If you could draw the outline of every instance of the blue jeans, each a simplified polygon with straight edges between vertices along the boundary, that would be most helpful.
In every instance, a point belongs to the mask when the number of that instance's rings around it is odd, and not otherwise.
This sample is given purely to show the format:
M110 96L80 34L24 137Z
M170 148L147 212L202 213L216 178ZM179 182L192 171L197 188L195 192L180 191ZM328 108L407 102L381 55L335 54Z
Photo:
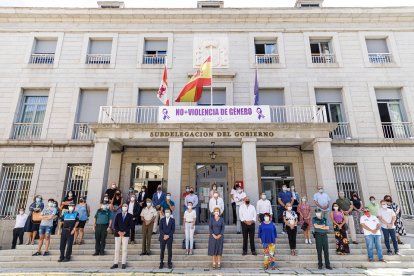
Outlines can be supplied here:
M390 247L390 242L389 238L391 235L391 239L393 243L394 252L396 253L399 251L398 246L398 242L397 242L395 229L389 229L383 228L381 227L384 237L384 242L386 246L387 250L387 252L392 252L391 248Z
M379 260L382 260L383 258L382 250L381 245L381 237L380 235L376 235L370 234L372 235L365 235L365 239L367 247L368 256L369 260L373 260L373 254L374 246L375 246L377 254Z

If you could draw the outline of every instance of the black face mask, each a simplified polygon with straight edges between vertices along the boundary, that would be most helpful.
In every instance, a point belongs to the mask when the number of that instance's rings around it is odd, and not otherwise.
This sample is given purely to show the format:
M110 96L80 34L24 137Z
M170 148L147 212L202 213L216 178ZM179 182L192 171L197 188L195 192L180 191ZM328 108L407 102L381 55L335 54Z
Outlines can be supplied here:
M190 194L193 194L194 192L195 191L190 191Z
M250 201L245 201L246 205L250 204Z

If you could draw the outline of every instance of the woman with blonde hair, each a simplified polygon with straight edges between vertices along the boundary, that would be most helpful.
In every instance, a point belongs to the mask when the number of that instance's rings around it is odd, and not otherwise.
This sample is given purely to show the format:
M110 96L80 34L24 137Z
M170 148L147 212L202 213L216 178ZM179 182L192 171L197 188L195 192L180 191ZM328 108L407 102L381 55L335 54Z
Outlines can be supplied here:
M223 251L224 235L225 224L223 219L220 215L220 210L217 206L213 211L214 217L210 220L209 225L209 234L208 251L208 255L212 257L212 265L213 269L220 269L221 265L220 262Z

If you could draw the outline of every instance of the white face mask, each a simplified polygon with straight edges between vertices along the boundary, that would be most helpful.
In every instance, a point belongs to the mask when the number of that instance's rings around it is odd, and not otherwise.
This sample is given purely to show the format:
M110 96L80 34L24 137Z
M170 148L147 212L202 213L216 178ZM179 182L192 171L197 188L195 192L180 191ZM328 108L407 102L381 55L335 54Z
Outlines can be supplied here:
M135 201L135 197L131 197L131 201Z
M189 192L190 190L191 189L186 189L186 192Z
M146 204L148 207L151 206L151 202L146 202Z
M171 196L166 196L166 199L169 200L171 199Z
M215 212L214 214L215 216L219 216L219 212Z
M373 200L369 201L373 204L375 204L375 200Z
M289 211L292 210L292 207L288 206L290 207L287 207L287 211L288 209Z
M320 219L322 217L322 213L316 213L316 217Z
M186 207L190 210L194 207L190 205L189 205Z
M171 213L167 212L166 214L165 212L165 215L168 219L170 217Z
M336 206L332 208L335 210L336 211L340 208Z
M306 198L302 198L302 202L306 202L308 200Z
M71 206L67 209L70 209L68 210L72 212L74 209L74 208L75 207Z
M48 205L49 207L53 207L54 203L53 202L49 202Z
M125 212L128 210L128 207L122 207L122 211Z
M319 189L319 192L322 193L323 193L323 189Z
M266 199L266 195L261 195L261 197L264 201Z
M387 209L389 207L385 204L382 204L382 208Z
M282 187L283 192L284 191L287 191L287 187Z
M216 198L218 198L218 194L214 194L214 196L213 194L214 198L218 199Z
M264 219L267 223L270 219L270 217L266 216L265 218L264 216Z
M19 214L22 215L24 214L24 211L19 211Z

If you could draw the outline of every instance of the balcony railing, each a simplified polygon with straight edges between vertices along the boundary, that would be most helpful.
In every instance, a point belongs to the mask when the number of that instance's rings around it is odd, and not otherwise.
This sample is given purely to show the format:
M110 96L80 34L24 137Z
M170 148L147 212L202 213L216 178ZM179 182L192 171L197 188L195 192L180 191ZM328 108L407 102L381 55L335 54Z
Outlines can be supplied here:
M165 64L165 62L167 55L163 55L157 54L159 55L148 54L144 54L143 61L144 64Z
M256 54L256 64L276 64L280 62L278 54Z
M30 63L35 64L53 64L54 62L54 54L31 54L30 61Z
M158 123L158 107L124 107L102 106L101 105L98 123L113 124L134 124L139 123L143 124L154 123ZM324 106L270 106L271 120L272 123L327 123L326 111Z
M331 53L333 54L312 54L312 63L336 63L336 59L335 54Z
M384 138L396 139L400 139L413 138L413 131L412 124L408 122L388 122L386 123L382 123L382 128L384 136Z
M393 56L389 53L369 53L368 55L370 64L371 63L378 64L390 63L393 62L392 57Z
M348 139L350 139L351 138L349 128L349 123L347 122L338 122L338 127L335 129L330 133L330 137L335 140Z
M94 134L94 133L89 127L88 123L76 123L74 124L73 139L76 140L93 140L95 135Z
M43 123L14 123L13 126L13 130L12 139L21 140L35 140L40 138L42 130L42 127Z
M86 63L89 64L110 64L111 58L111 54L87 54Z

